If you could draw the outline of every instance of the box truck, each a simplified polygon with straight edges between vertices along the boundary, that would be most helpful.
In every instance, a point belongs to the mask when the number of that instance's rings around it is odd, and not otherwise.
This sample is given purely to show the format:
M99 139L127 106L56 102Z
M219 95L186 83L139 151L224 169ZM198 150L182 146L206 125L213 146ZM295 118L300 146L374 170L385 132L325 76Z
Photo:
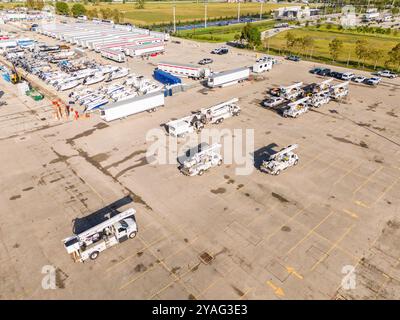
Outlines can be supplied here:
M101 118L106 121L111 121L129 116L135 114L146 111L153 112L159 107L164 106L164 93L160 92L153 93L135 97L117 102L116 103L104 106L101 109Z
M208 78L207 85L212 88L217 87L222 87L234 84L248 79L250 75L250 69L247 67L242 67L244 68L240 68L211 74Z

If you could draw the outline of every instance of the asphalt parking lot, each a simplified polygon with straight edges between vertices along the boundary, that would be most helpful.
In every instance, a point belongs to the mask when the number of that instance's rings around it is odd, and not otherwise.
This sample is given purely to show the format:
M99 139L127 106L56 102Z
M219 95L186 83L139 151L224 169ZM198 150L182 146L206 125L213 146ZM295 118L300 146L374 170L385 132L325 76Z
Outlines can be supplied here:
M165 107L154 113L142 113L119 121L105 123L96 115L78 120L54 120L49 99L36 103L28 97L18 95L15 87L0 79L0 89L6 92L8 105L0 107L0 209L0 261L2 268L0 275L0 298L21 299L291 299L400 299L400 252L397 244L400 238L400 174L399 79L385 80L376 88L351 83L349 96L344 102L334 102L294 119L284 118L260 106L269 88L301 81L309 83L323 80L307 72L316 65L309 62L290 62L280 59L280 63L261 77L232 86L210 90L199 84L186 91L167 98ZM215 127L221 129L253 129L255 151L268 146L278 149L297 142L300 164L277 176L266 175L255 168L249 175L236 175L236 164L226 164L211 170L201 177L182 176L175 164L148 164L144 155L149 146L145 133L173 119L237 96L243 113ZM128 195L133 198L139 230L136 238L102 252L96 261L75 264L64 249L62 240L72 234L73 221ZM164 60L194 63L203 58L215 56L208 54L214 45L181 40L181 44L168 43L165 55L148 61L130 59L127 64L133 72L150 78L155 62ZM228 55L216 57L212 67L219 71L252 64L256 55L252 52L232 49ZM56 267L57 289L45 290L42 286L42 267L48 265ZM355 286L346 287L345 271L355 267Z

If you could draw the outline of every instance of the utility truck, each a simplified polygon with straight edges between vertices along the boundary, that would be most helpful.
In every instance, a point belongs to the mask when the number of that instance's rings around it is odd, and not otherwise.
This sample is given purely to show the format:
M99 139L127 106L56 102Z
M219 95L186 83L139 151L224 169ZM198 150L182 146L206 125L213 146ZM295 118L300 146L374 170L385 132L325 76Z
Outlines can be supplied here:
M330 88L330 97L333 99L339 99L343 98L347 96L349 91L349 81L347 81L335 85Z
M222 157L220 153L221 144L217 143L212 145L204 144L201 149L201 150L196 153L191 157L183 162L183 163L180 167L180 171L185 175L189 176L193 176L197 175L202 176L204 172L213 167L222 165Z
M136 211L132 208L125 211L118 213L111 217L111 213L109 214L109 218L102 222L76 235L64 239L63 242L68 254L70 254L74 262L83 262L88 259L95 260L101 252L130 238L131 239L135 237L138 231L135 218Z
M187 134L188 134L192 133L196 131L198 133L204 128L204 124L201 120L201 115L199 114L193 114L180 119L169 121L166 125L168 129L168 134L172 136L179 137L183 137Z
M301 99L294 102L288 104L286 109L283 112L283 117L291 117L296 118L300 115L307 112L309 108L308 104L310 97L306 97Z
M263 161L261 165L260 170L273 175L278 175L284 170L288 168L297 164L299 160L298 155L293 152L294 150L298 148L298 144L294 144L282 149L278 152L269 156L268 159Z
M206 68L193 65L178 63L163 62L159 62L156 67L160 70L170 73L179 77L185 77L192 78L197 80L206 78L210 75L211 71L209 68Z
M292 100L297 98L303 94L302 85L303 87L303 82L298 82L294 84L289 86L279 88L280 94L278 95L288 100Z
M328 90L321 91L312 95L309 100L309 105L316 108L322 107L321 106L329 103L331 99L329 90L327 89Z
M218 124L224 121L224 120L233 116L238 116L241 110L237 103L239 98L235 98L211 107L207 108L201 109L200 114L202 115L201 120L204 124L212 123L213 124Z
M244 68L239 68L231 70L221 72L217 73L213 73L208 77L207 86L213 88L218 87L222 87L235 84L242 81L247 80L250 76L250 69L247 67L242 67Z

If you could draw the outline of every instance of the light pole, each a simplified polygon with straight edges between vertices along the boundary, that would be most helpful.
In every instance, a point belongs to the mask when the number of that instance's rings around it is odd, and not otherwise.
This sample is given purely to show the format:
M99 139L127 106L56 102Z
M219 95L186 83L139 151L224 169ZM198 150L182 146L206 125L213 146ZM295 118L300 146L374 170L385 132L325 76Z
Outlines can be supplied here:
M237 19L239 23L240 21L240 0L238 0L238 18Z
M205 15L204 28L207 28L207 2L206 1L204 2L205 8Z
M262 20L262 14L263 10L262 12L263 8L263 1L261 1L260 4L260 20Z
M176 32L176 6L174 2L173 9L173 31L175 35Z

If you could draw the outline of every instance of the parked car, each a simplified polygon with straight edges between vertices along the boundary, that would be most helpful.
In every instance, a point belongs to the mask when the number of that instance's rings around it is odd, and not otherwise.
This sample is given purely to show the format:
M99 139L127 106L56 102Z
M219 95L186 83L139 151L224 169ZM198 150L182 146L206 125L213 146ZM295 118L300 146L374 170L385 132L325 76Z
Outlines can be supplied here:
M198 62L198 64L203 65L209 64L213 62L213 60L209 58L205 58L203 59Z
M312 69L309 71L309 72L313 74L317 74L322 70L324 69L322 68L317 67Z
M283 104L285 101L285 99L281 97L279 97L273 96L275 97L271 97L263 101L263 106L270 108L274 108L279 106Z
M288 60L298 62L301 60L300 57L299 57L295 55L290 55L285 58Z
M331 69L325 68L323 69L321 69L317 74L321 76L327 76L331 73Z
M328 75L331 77L338 79L342 79L342 77L343 73L339 72L334 72L336 71L332 72Z
M210 52L213 54L225 54L229 52L228 48L224 47L222 47L214 49Z
M359 83L363 83L366 79L366 77L360 75L358 76L354 76L351 80L354 82Z
M366 84L371 85L378 85L380 83L381 79L382 78L376 77L370 77L372 78L367 78L365 81Z
M345 81L350 80L355 76L354 74L350 72L345 72L347 73L343 73L341 77L342 80L347 80Z
M397 74L392 72L388 70L382 70L384 71L379 71L375 74L382 77L391 78L396 78L398 75Z

